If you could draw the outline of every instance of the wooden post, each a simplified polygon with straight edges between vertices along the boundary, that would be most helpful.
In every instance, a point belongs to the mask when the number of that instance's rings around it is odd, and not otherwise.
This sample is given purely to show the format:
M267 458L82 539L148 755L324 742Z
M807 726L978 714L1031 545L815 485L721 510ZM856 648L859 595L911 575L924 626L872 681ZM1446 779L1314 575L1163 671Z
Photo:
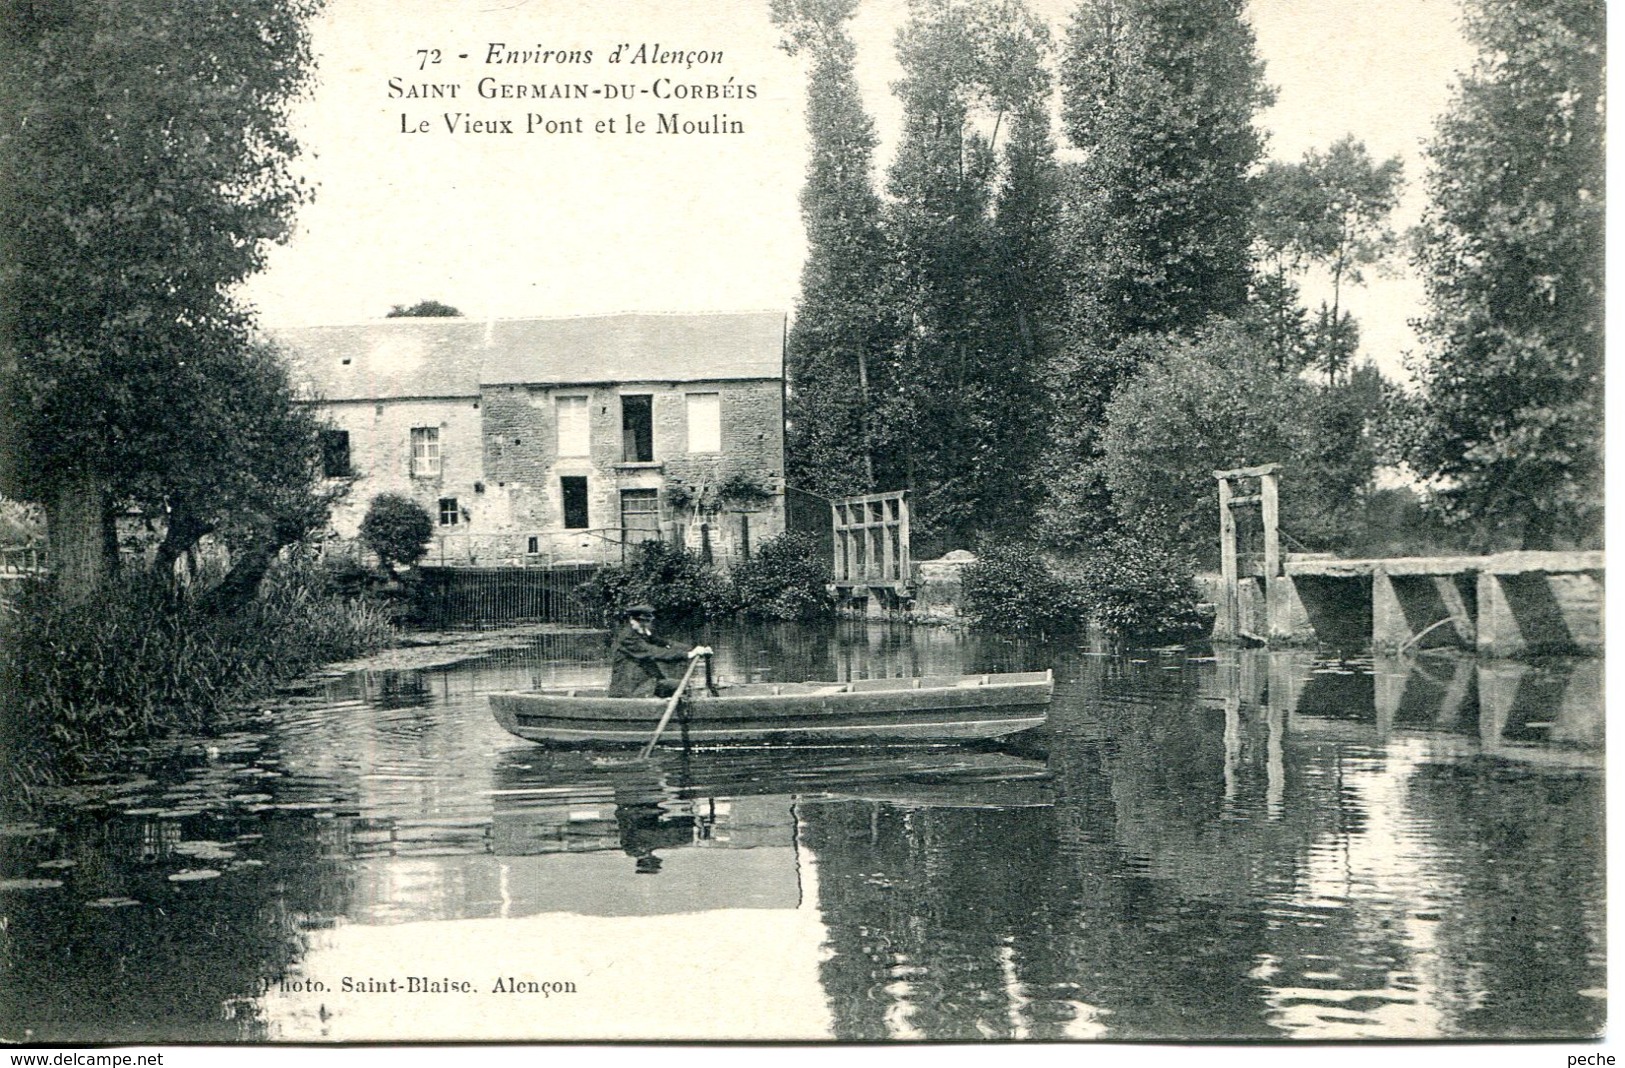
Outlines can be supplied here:
M1274 465L1268 465L1259 476L1264 530L1265 575L1267 586L1273 584L1273 580L1284 573L1281 563L1279 528L1278 477Z
M1228 639L1237 638L1240 628L1237 582L1236 526L1231 506L1232 492L1228 475L1223 472L1214 472L1218 482L1221 564L1221 584L1219 609L1215 636Z

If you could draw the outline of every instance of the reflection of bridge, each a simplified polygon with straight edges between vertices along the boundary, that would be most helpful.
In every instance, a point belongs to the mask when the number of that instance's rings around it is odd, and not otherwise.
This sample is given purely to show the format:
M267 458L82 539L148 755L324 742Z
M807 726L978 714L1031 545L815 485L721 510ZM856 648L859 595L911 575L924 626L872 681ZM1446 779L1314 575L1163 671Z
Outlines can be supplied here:
M1249 638L1272 644L1327 644L1397 652L1450 645L1501 658L1548 653L1598 655L1602 650L1603 553L1599 552L1511 552L1475 557L1421 557L1345 560L1322 554L1281 554L1278 523L1277 464L1215 473L1220 489L1222 586L1214 636L1218 640ZM1261 509L1263 552L1255 554L1240 553L1237 510L1257 505ZM1236 492L1256 481L1255 493Z
M1521 764L1575 770L1601 767L1603 738L1602 664L1594 659L1573 659L1540 667L1515 661L1452 657L1420 662L1411 658L1378 656L1369 673L1317 664L1311 653L1293 651L1245 652L1220 663L1213 692L1203 695L1226 709L1227 739L1240 737L1243 707L1265 712L1272 772L1278 773L1278 751L1285 735L1374 743L1402 736L1423 739L1439 755L1482 755L1515 761ZM1272 793L1280 788L1272 775Z

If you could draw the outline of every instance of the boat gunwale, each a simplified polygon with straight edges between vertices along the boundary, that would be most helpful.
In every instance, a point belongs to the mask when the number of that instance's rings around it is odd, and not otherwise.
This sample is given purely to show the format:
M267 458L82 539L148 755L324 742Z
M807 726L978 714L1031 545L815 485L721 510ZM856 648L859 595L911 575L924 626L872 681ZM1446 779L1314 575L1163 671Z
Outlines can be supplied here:
M892 695L919 695L1043 689L1046 701L1053 693L1053 669L1040 672L996 673L849 680L845 682L812 681L797 683L748 683L727 685L718 694L695 692L685 698L686 703L695 706L763 701L785 703L815 698L842 697L882 697ZM662 710L669 697L609 697L602 687L561 687L526 691L499 691L490 697L518 698L545 704L572 702L614 702L616 706L630 708L634 702ZM905 684L924 679L958 679L955 683L932 686L910 686ZM893 686L853 688L854 683L897 683Z

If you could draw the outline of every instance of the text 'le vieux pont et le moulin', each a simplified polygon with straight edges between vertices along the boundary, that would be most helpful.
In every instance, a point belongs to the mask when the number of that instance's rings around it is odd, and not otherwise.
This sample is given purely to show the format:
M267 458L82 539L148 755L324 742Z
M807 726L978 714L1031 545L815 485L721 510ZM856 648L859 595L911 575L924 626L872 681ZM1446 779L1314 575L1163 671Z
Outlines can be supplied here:
M745 119L724 109L757 99L758 86L728 71L722 50L623 42L606 49L560 49L489 42L470 52L437 48L417 48L413 61L418 69L410 75L387 78L388 99L408 103L399 113L400 134L470 137L488 135L739 135L747 132ZM604 79L610 68L615 81Z

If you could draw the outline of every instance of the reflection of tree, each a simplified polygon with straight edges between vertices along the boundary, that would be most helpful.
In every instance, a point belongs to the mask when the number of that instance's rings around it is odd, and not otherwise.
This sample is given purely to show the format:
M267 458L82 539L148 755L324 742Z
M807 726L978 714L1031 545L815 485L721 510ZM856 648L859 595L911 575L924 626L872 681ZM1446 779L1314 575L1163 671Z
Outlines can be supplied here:
M912 1035L935 1039L1011 1037L1015 1026L1043 1028L1033 1004L1046 1005L1050 1015L1067 1015L1051 990L1025 990L1025 976L1008 976L1014 939L1034 922L1032 904L1056 863L1051 842L1053 814L1049 808L998 810L942 808L906 809L876 802L856 801L803 806L803 841L818 857L819 900L834 952L820 968L839 1040L871 1040Z
M1607 1008L1602 998L1581 996L1579 990L1599 991L1606 986L1603 845L1604 787L1599 777L1529 775L1490 763L1425 766L1408 784L1413 809L1428 815L1429 843L1449 865L1447 878L1436 880L1437 901L1431 908L1445 960L1474 963L1453 977L1462 1014L1457 1024L1462 1033L1509 1038L1573 1038L1601 1033Z
M1049 650L1031 643L1015 643L984 635L968 635L945 629L850 621L820 628L783 624L754 623L715 628L707 633L707 640L723 649L718 669L734 680L803 681L809 679L843 680L854 678L919 676L978 672L1041 670L1049 664Z
M802 842L817 857L819 901L831 953L820 972L840 1039L1054 1037L1099 1032L1110 1038L1279 1038L1284 1032L1393 1034L1409 1026L1434 1035L1579 1035L1601 1026L1601 1004L1575 992L1603 985L1599 789L1591 780L1496 778L1455 765L1420 764L1378 747L1370 678L1331 674L1296 677L1310 662L1248 664L1233 702L1194 674L1095 658L1057 664L1060 685L1046 740L1058 803L1039 809L908 808L871 801L802 805ZM1285 730L1300 697L1318 722L1370 727L1356 739Z

